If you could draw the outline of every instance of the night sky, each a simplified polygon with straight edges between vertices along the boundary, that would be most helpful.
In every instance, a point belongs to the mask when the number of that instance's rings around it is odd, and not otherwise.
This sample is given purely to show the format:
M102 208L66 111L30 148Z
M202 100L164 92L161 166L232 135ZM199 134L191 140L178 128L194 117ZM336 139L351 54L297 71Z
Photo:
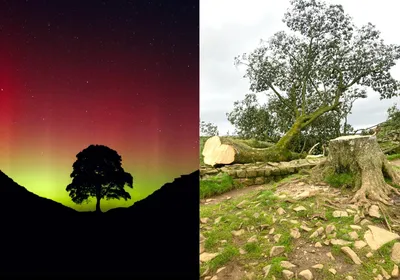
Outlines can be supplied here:
M103 211L116 206L127 206L147 196L166 183L181 175L190 173L198 169L199 99L199 31L198 1L93 1L1 0L0 5L0 169L20 185L41 196L49 198L80 210L94 210L94 203L77 205L71 201L65 188L71 181L70 174L77 154L91 144L103 144L115 150L122 156L123 168L134 177L134 189L126 188L133 198L127 202L114 200L100 202Z

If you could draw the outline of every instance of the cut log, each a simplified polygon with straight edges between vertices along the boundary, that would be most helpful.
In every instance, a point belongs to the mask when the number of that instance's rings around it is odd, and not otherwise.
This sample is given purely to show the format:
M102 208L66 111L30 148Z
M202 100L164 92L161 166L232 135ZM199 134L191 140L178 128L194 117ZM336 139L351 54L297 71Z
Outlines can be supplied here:
M391 179L394 184L400 185L400 174L396 173L382 151L377 141L375 136L344 136L334 139L329 142L329 148L330 152L326 161L321 166L317 166L316 170L314 174L320 173L322 177L328 175L333 175L343 173L349 173L353 175L354 181L355 194L350 203L369 205L373 201L380 202L389 205L392 203L390 196L391 193L400 194L398 190L385 182L385 177Z
M286 151L277 150L275 146L267 148L252 148L241 141L226 137L213 136L206 141L202 152L205 164L213 166L217 164L247 163L262 162L267 162L269 161L274 162L285 161L300 158L300 155Z

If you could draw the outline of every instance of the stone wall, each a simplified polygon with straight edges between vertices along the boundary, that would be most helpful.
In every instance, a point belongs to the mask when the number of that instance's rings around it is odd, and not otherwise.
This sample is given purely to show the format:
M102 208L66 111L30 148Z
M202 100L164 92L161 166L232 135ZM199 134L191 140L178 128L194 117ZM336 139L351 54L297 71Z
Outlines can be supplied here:
M225 165L225 166L218 168L203 166L200 169L200 179L206 179L211 176L214 176L220 173L226 173L232 177L235 185L243 185L247 186L264 184L273 181L278 181L287 176L298 172L303 169L309 169L315 166L326 158L314 158L312 159L301 159L288 162L282 162L278 163L270 162L265 163L265 162L242 164Z

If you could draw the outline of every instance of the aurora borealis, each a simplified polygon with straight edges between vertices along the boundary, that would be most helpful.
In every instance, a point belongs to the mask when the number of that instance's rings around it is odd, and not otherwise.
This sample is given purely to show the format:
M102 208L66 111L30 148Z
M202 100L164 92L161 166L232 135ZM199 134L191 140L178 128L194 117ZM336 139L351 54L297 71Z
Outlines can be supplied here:
M103 211L115 206L127 206L147 196L167 182L198 169L199 100L198 23L198 1L134 1L72 1L17 0L0 2L0 169L18 183L37 195L52 199L79 210L94 210L94 203L74 205L65 189L71 181L70 174L77 154L91 144L103 144L115 150L122 156L122 167L134 177L134 189L126 188L133 198L127 201L119 200L102 201L101 207Z

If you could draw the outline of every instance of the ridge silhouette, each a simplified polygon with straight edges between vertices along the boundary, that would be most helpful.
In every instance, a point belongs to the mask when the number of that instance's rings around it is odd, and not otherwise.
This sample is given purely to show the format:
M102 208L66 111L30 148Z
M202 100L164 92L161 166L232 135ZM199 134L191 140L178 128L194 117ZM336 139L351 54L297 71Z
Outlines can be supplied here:
M0 254L2 258L0 265L0 278L5 275L18 276L71 276L105 276L114 279L119 276L132 276L159 279L197 279L199 275L199 248L198 244L199 236L199 170L176 179L171 183L167 183L146 198L126 208L116 208L100 214L93 212L80 212L48 199L40 197L30 192L0 171L0 217L1 221L0 236Z

